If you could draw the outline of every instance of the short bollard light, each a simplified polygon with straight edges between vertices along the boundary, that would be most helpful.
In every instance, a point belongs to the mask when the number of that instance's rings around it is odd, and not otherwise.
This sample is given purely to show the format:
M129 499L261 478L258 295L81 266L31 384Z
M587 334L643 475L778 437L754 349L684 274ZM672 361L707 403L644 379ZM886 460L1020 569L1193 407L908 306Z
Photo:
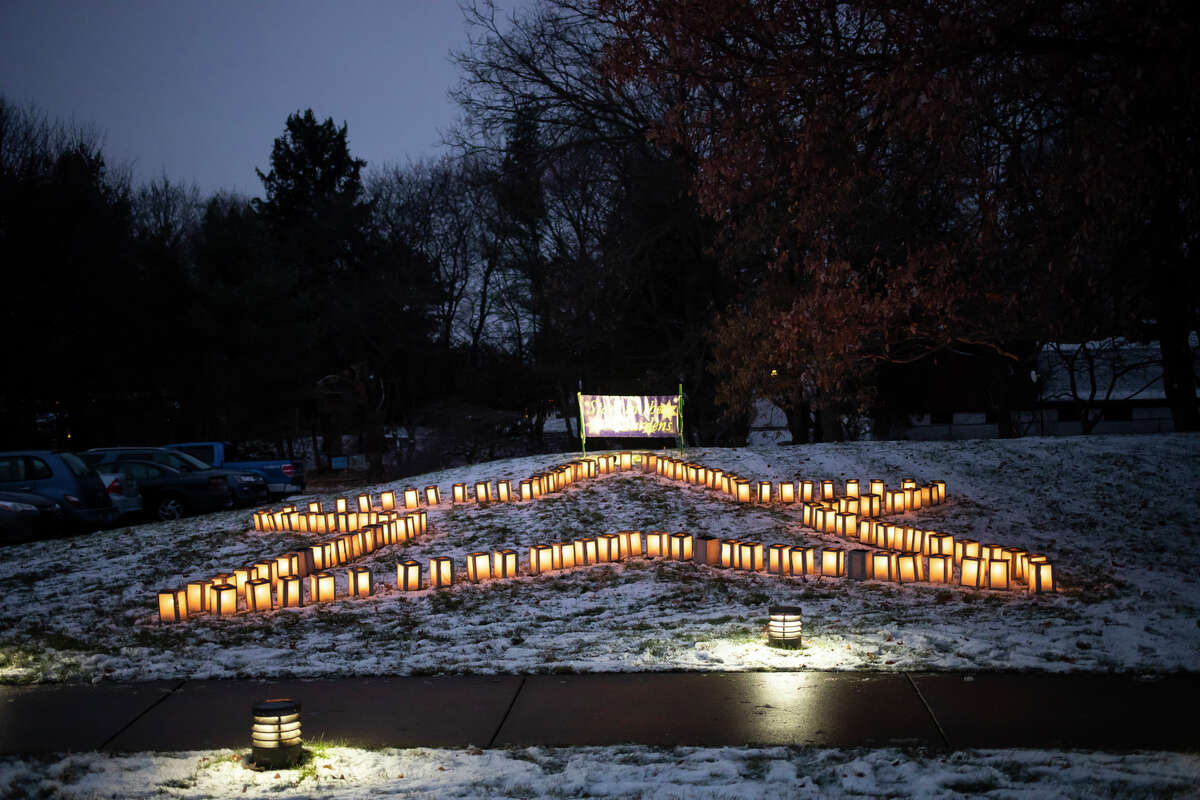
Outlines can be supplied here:
M302 745L300 716L301 704L288 698L276 698L255 704L252 708L252 727L251 731L252 747L251 760L254 765L267 769L278 769L294 765L300 761L302 754Z
M774 647L786 649L799 649L802 645L802 613L800 608L796 606L771 606L769 610L769 619L767 627L768 644Z

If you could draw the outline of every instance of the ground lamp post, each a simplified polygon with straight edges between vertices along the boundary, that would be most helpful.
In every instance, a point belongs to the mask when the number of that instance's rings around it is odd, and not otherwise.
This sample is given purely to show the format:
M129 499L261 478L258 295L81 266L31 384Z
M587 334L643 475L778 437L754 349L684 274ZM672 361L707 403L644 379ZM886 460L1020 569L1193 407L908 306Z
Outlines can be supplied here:
M767 638L770 646L786 649L799 649L802 645L801 635L802 631L802 613L800 608L796 606L771 606L769 610L769 619L767 627Z
M285 698L267 700L252 707L253 722L251 732L252 745L251 762L260 768L275 769L292 766L299 762L302 754L300 716L301 707L298 702Z

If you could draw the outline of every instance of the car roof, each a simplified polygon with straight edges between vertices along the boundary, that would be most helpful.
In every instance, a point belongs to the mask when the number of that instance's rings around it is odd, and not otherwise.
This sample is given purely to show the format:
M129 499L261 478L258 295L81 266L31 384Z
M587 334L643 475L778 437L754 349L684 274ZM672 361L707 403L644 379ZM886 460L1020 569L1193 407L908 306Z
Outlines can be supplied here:
M161 446L117 446L115 447L103 447L91 448L84 452L113 452L144 451L148 450L153 451L161 451L169 449Z

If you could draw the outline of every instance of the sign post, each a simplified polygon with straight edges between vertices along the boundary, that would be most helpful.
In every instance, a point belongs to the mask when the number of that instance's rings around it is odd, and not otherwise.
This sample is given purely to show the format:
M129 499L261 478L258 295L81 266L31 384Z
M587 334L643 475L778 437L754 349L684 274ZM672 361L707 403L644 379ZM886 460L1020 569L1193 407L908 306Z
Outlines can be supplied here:
M580 417L580 431L582 455L586 457L586 425L582 392L578 392L577 394Z
M679 439L679 446L681 459L684 455L684 445L682 421L683 397L683 388L682 381L679 385L678 396L677 419L677 427Z

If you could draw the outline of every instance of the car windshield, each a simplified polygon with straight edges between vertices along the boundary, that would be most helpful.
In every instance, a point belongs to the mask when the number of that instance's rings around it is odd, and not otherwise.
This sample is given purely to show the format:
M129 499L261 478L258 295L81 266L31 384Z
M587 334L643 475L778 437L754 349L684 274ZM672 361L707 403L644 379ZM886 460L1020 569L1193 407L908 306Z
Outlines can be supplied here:
M178 470L187 472L212 469L209 465L198 459L186 453L176 451L172 451L164 454L165 458L163 460L172 467Z
M71 472L77 477L82 477L96 474L94 469L88 465L76 455L72 453L63 452L59 454L63 461Z

